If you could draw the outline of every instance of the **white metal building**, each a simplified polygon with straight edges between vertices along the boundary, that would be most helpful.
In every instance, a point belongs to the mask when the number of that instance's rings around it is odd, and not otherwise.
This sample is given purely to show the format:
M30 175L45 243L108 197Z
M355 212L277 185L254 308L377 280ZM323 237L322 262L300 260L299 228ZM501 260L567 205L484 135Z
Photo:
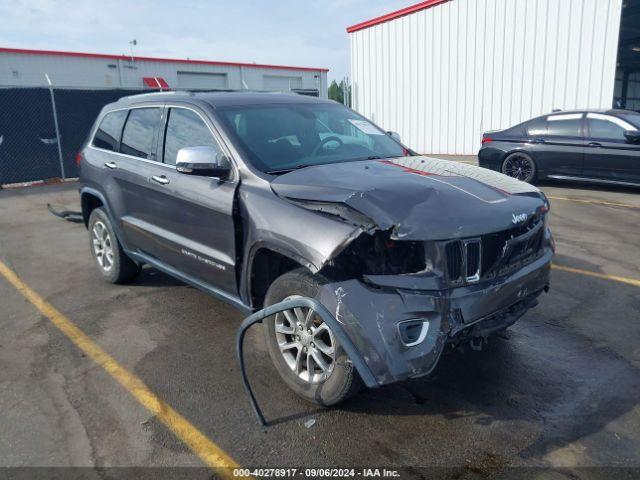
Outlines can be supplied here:
M486 130L502 129L555 109L609 108L616 103L640 109L640 98L634 98L634 84L640 71L640 8L635 0L622 0L428 0L413 6L349 27L351 54L353 108L388 130L397 131L408 146L421 153L476 154L480 146L481 134ZM618 98L614 101L614 88Z
M215 89L288 91L293 90L312 93L316 90L321 97L327 97L327 69L302 67L181 59L173 59L86 53L0 48L0 86L48 86L45 74L49 76L54 86L62 88L86 88Z

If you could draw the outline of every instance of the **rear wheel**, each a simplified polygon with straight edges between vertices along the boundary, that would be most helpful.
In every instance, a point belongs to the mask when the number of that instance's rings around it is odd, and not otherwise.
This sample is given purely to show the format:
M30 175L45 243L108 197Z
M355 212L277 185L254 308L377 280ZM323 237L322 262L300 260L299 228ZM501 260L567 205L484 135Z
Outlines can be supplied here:
M293 391L306 400L324 406L334 405L346 399L362 388L362 383L355 369L330 328L314 311L306 308L296 308L271 316L263 322L265 335L271 358L281 377ZM298 296L315 298L323 278L313 275L305 269L298 269L278 277L270 287L265 298L265 306L272 305L286 299Z
M502 173L511 177L525 182L532 183L535 181L537 172L535 163L531 157L531 156L523 152L514 152L506 157L501 168Z
M141 267L128 257L124 252L116 236L108 216L103 208L95 208L91 213L88 224L90 239L90 247L92 255L103 277L111 283L123 283L132 280L140 273Z

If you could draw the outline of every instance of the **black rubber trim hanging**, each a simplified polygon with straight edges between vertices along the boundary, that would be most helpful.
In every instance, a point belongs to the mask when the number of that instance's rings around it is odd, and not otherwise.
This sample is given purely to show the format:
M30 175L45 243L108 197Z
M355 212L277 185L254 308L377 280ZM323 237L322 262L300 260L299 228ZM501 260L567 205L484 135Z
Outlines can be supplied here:
M252 409L263 427L268 425L255 397L246 373L243 352L244 337L247 330L256 323L261 323L264 318L289 309L306 307L312 309L329 327L336 338L343 348L367 387L371 388L378 387L377 381L358 350L344 330L341 323L320 303L314 299L306 297L296 297L275 304L253 313L243 321L238 329L236 339L237 356L245 389L249 397Z
M47 206L48 210L54 215L61 218L74 223L79 223L83 222L82 212L77 211L61 210L56 210L52 205L48 203Z

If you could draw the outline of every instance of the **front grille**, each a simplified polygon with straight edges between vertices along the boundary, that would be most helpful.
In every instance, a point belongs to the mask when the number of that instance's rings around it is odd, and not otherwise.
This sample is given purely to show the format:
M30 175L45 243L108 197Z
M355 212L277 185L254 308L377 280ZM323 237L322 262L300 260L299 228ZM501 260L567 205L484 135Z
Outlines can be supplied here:
M481 266L481 239L474 239L463 242L464 244L466 257L465 268L466 274L464 279L468 282L474 282L480 280Z
M480 278L482 268L481 263L481 239L477 238L475 239L457 240L446 243L447 271L449 282L460 284L465 282L470 283L477 282Z
M450 282L455 283L462 281L462 267L463 263L462 242L458 241L454 241L446 244L447 270L448 278Z
M458 240L447 242L445 248L448 281L453 285L469 284L509 273L531 262L541 254L544 237L544 223L542 218L536 215L523 225L502 231L484 235L479 238Z

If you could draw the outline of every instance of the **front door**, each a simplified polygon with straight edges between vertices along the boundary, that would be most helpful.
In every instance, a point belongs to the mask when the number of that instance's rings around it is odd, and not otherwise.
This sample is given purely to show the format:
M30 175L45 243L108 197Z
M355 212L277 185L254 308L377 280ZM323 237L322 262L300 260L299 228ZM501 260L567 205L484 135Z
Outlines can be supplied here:
M640 145L628 143L624 135L626 130L637 130L634 126L620 118L605 114L595 113L587 113L588 147L586 151L584 166L584 176L595 179L624 182L640 183Z
M238 177L235 171L230 178L223 179L179 173L175 168L177 152L183 147L211 146L226 155L212 125L203 113L190 107L171 106L167 108L158 150L158 158L163 160L162 169L158 178L150 178L164 193L158 197L154 210L155 237L159 240L160 260L195 279L234 295L238 294L236 278L236 231L233 214L235 194L238 183Z

